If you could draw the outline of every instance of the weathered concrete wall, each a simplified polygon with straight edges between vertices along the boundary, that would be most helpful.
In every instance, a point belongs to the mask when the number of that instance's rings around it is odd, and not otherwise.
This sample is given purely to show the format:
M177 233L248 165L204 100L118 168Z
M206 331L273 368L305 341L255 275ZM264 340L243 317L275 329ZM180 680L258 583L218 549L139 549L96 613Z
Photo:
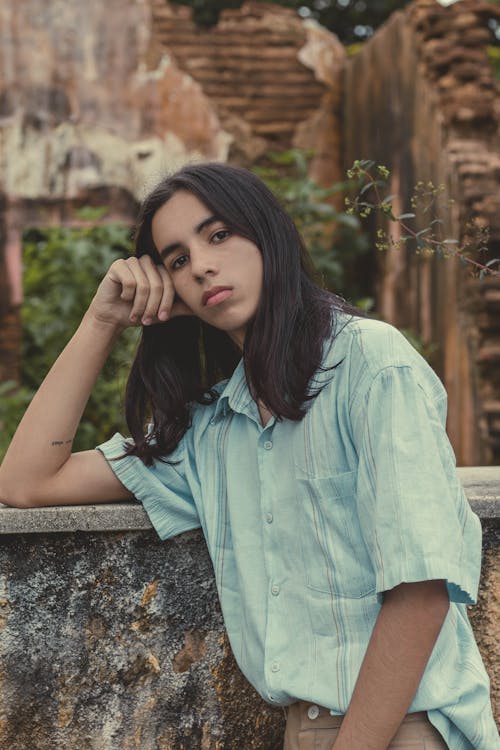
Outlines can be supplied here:
M0 507L0 750L38 750L74 748L86 750L282 750L283 713L264 704L238 671L226 640L210 561L201 532L191 532L164 543L158 540L141 505L124 503L115 505L46 508L29 511ZM470 610L472 623L492 684L492 700L496 717L500 721L499 631L500 587L498 552L500 541L500 468L488 467L458 470L472 506L482 518L484 533L484 555L479 604Z
M163 544L153 531L121 533L10 534L2 538L0 554L0 750L39 750L74 748L81 750L266 750L280 749L284 715L261 701L236 668L225 635L209 558L200 532L187 534Z
M456 200L452 211L440 213L445 222L444 235L465 243L470 235L469 220L490 228L490 258L500 257L500 171L498 114L499 90L485 49L490 36L485 26L488 15L500 14L500 9L478 0L465 0L445 8L433 0L416 0L403 12L395 13L358 55L349 61L346 68L344 129L346 165L356 158L370 158L391 168L390 193L403 197L395 206L395 212L410 211L409 198L418 180L445 186L445 197ZM500 280L491 278L479 284L457 261L410 256L404 249L378 253L377 307L384 318L398 326L412 328L425 342L439 345L433 361L449 392L449 431L460 465L500 463L500 329L499 318ZM391 236L398 240L398 229L392 225Z

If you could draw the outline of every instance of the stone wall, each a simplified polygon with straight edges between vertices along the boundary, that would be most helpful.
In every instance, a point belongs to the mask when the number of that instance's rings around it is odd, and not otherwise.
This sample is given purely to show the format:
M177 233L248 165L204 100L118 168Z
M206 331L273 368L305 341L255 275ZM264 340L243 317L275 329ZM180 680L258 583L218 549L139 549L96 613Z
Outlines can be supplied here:
M201 534L194 532L162 544L154 531L132 531L124 533L63 533L7 535L2 537L0 588L0 750L40 750L71 748L82 750L246 750L280 750L283 713L264 704L237 670L226 638L208 554Z
M75 748L85 750L281 750L284 713L265 704L243 678L234 661L224 631L211 564L201 532L189 532L170 541L160 542L140 504L126 503L114 505L45 508L26 511L0 506L0 750L39 750ZM492 698L496 719L500 720L499 630L500 574L497 563L500 538L500 468L490 467L458 470L469 499L482 521L484 558L478 606L469 609L475 633L492 683Z
M490 226L490 258L500 257L500 168L498 118L498 87L485 49L490 36L485 26L487 18L500 11L489 3L467 0L444 8L434 0L417 0L404 11L396 13L346 66L344 131L346 165L356 158L369 158L388 166L392 171L390 192L403 198L395 204L395 212L410 210L409 198L418 180L445 186L445 197L456 200L450 212L442 214L445 236L466 242L469 235L468 221ZM500 459L500 328L499 317L500 281L491 277L481 283L471 278L468 270L455 261L412 256L400 249L378 255L377 307L383 318L399 326L413 329L426 342L439 346L433 363L444 381L449 397L449 431L460 465L498 463ZM395 229L391 229L394 240L399 237Z

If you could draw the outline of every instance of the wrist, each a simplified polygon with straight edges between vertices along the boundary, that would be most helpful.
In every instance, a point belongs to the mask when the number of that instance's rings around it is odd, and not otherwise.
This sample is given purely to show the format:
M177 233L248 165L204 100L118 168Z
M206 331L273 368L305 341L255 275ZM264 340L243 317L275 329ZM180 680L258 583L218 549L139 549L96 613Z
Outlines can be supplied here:
M86 329L88 329L101 338L109 339L112 342L119 337L121 333L125 330L126 326L112 321L103 319L90 307L86 312L81 322L80 327Z

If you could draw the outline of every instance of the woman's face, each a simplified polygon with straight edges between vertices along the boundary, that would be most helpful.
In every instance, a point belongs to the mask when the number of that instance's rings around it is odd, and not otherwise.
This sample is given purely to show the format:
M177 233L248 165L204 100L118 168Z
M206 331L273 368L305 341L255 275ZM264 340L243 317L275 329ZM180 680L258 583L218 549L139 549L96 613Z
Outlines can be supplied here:
M235 234L196 197L188 191L178 190L155 214L152 221L152 232L153 240L171 280L176 293L198 318L225 332L242 348L248 323L256 313L262 288L263 270L262 256L257 246L252 242Z

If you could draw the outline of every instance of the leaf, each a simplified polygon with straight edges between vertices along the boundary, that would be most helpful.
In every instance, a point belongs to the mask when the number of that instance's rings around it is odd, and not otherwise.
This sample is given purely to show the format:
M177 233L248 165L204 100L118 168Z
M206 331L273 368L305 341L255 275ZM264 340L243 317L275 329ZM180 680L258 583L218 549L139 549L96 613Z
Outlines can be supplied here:
M375 181L370 181L362 187L359 193L360 197L362 195L375 185Z
M442 241L444 245L445 244L449 245L454 244L459 244L459 241L455 239L446 239Z
M413 213L403 213L396 217L398 221L399 220L411 218L415 218L417 216Z
M398 196L395 194L387 196L382 200L382 205L385 205L389 203L395 198Z

